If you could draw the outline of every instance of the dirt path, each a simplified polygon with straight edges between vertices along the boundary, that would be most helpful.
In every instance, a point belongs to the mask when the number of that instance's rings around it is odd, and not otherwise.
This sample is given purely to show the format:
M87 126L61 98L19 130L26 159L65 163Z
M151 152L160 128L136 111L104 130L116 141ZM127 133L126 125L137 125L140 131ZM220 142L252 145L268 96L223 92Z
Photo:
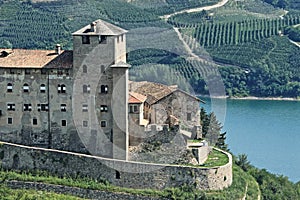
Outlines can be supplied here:
M226 4L229 0L221 0L220 2L214 5L201 7L195 8L187 9L180 11L167 15L161 16L161 18L166 20L170 18L170 17L175 15L180 14L187 12L187 13L198 12L204 10L209 10L220 7Z
M172 16L182 13L186 12L189 13L194 12L198 12L204 10L209 10L220 7L226 4L229 0L221 0L220 2L214 5L201 7L189 9L187 9L180 11L167 15L161 16L161 18L166 20L166 21ZM200 58L196 55L183 38L181 33L180 32L178 28L174 27L173 28L174 30L177 34L179 39L183 44L183 45L187 52L190 56L191 57L198 60L204 60Z
M300 42L296 42L291 40L289 41L300 48Z
M248 189L248 183L247 183L245 188L245 192L243 197L242 200L246 200Z

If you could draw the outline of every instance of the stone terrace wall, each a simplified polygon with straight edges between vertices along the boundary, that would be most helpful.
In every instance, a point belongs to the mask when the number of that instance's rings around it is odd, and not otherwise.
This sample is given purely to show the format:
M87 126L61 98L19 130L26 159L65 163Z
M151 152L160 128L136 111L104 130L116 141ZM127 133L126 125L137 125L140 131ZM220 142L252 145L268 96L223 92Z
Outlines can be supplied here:
M73 177L90 177L100 181L104 179L117 186L140 189L148 188L155 189L162 189L170 187L179 187L185 184L192 185L201 190L215 190L222 189L231 185L232 181L232 159L230 154L226 153L229 157L229 163L221 167L209 168L199 168L184 166L129 162L98 157L81 154L60 151L5 143L0 143L0 161L3 169L14 169L31 171L36 170L43 170L62 177L67 175Z
M163 198L155 197L151 197L138 195L123 193L111 192L95 190L85 189L75 187L71 187L58 185L48 184L36 182L32 182L12 181L7 181L6 184L9 188L16 189L26 189L43 191L59 193L60 194L65 194L79 197L83 198L94 199L98 199L121 200L125 200L123 199L130 200L160 200Z

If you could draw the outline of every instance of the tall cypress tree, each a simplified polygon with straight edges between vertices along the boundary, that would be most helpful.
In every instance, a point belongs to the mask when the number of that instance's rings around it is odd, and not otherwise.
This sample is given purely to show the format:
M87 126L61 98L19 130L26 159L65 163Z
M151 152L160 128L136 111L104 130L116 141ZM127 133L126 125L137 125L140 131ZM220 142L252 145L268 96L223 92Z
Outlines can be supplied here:
M211 146L215 146L221 149L226 150L227 150L227 144L225 143L226 137L226 132L221 133L222 126L220 122L217 120L216 116L213 112L209 114L208 115L204 108L201 108L200 117L201 115L201 121L203 136L209 143Z

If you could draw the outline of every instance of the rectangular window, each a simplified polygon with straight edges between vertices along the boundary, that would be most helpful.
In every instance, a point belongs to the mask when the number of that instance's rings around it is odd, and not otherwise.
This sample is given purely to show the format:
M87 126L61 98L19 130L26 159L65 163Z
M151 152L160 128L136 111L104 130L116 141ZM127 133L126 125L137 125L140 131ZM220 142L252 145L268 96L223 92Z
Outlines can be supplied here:
M61 122L61 126L64 127L68 126L67 125L67 120L62 120Z
M61 112L66 112L66 104L61 104Z
M23 86L23 92L27 92L25 93L29 92L29 85L25 83Z
M83 127L88 127L88 121L83 121Z
M104 105L101 105L100 110L102 112L108 112L108 106Z
M13 92L13 85L10 83L8 83L7 86L7 92L9 93Z
M60 85L59 83L58 88L58 93L66 93L66 86L64 84Z
M38 106L38 111L49 111L49 108L48 104L38 104L37 108Z
M32 121L33 125L37 125L38 123L37 119L35 118L34 117Z
M28 75L32 72L31 71L30 69L25 69L25 74Z
M106 127L107 126L107 122L103 120L103 122L102 120L100 124L101 126L102 127Z
M23 111L32 111L32 105L30 104L24 104L23 109Z
M41 74L46 75L47 74L47 70L45 69L41 69Z
M105 66L103 65L101 65L101 73L105 74Z
M109 93L108 92L108 85L101 85L100 89L100 93L105 94Z
M10 74L15 74L15 69L10 69Z
M82 36L82 44L90 44L90 37L88 36Z
M46 87L43 83L40 87L40 91L41 93L45 93L46 91Z
M107 36L105 36L101 35L100 37L99 35L99 43L102 44L106 44L107 42Z
M138 110L138 106L136 105L130 105L129 108L129 112L132 113L139 113Z
M87 104L83 104L82 107L82 112L88 112L88 105Z
M8 103L7 106L7 110L10 111L15 111L15 104L13 103Z
M9 117L8 119L7 117L7 124L11 124L9 125L13 124L13 118Z
M57 70L57 74L58 76L62 76L63 75L63 71L61 70Z
M187 113L187 121L191 121L191 113Z

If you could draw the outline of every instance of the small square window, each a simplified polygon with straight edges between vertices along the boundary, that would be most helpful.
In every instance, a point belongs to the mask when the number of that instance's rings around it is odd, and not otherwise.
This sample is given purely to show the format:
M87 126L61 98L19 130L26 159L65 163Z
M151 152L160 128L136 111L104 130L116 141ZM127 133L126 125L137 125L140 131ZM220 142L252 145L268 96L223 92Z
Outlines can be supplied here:
M83 85L83 93L90 93L90 85Z
M129 108L129 113L138 113L138 106L136 105L130 105Z
M15 111L15 104L13 103L8 103L7 106L7 110L10 111Z
M101 105L100 110L102 112L108 112L108 106L104 105Z
M46 88L45 84L41 84L40 87L40 91L41 93L45 93L46 92Z
M100 124L101 126L102 127L106 127L107 126L107 122L103 120L103 122L102 120Z
M12 83L8 83L7 86L7 92L9 93L13 92L13 84Z
M29 69L25 69L25 74L27 75L31 74L31 70Z
M102 44L106 44L107 42L107 36L102 35L100 36L99 37L99 43Z
M37 107L38 107L38 111L49 111L49 107L48 104L38 104Z
M41 74L46 75L47 74L47 70L45 69L41 69Z
M61 112L66 112L66 104L61 104Z
M100 89L100 93L105 94L109 93L108 92L108 85L101 85Z
M37 118L33 118L33 122L32 120L33 125L37 125L38 123Z
M32 105L30 104L24 104L23 109L23 111L32 111Z
M83 127L88 127L88 121L83 121Z
M29 91L29 85L25 83L23 86L23 92L28 93Z
M82 36L82 44L90 44L90 37L88 36Z
M82 105L82 112L88 112L88 106L89 105L86 104Z
M58 93L66 93L66 86L64 84L60 85L59 83L58 88Z
M67 120L62 120L61 122L61 126L64 127L68 126L67 125Z
M11 125L12 123L13 125L13 118L9 117L7 120L7 123Z

